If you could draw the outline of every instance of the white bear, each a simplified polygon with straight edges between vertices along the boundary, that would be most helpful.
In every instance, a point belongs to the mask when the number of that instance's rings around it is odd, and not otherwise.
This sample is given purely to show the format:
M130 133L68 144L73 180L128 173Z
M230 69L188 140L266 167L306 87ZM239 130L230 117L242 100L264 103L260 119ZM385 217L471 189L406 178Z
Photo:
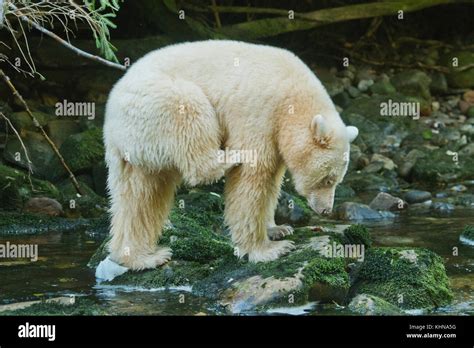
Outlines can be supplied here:
M156 246L174 200L174 194L178 185L183 182L190 186L216 181L225 175L225 219L240 257L247 255L250 262L274 260L294 247L292 242L285 240L273 241L293 232L290 226L275 226L274 214L284 173L287 167L294 178L296 190L308 199L309 204L316 213L330 213L333 206L335 187L344 177L348 164L350 143L358 134L357 128L345 126L323 86L310 69L292 53L284 49L233 41L205 41L172 45L149 53L132 65L112 89L107 103L104 130L107 164L109 169L108 188L111 199L111 239L109 246L111 260L133 270L152 268L169 261L172 250ZM223 150L256 153L256 163L229 163L221 160Z

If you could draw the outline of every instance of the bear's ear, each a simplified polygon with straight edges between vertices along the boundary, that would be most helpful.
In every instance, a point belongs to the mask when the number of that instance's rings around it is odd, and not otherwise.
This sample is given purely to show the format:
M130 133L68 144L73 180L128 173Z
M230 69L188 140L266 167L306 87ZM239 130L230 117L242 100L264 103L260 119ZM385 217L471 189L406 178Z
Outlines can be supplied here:
M314 116L311 122L311 131L314 136L316 141L322 145L326 145L329 141L329 136L327 127L326 122L323 116L319 114Z
M353 142L358 135L359 133L358 128L353 126L347 126L346 128L349 140L349 142Z

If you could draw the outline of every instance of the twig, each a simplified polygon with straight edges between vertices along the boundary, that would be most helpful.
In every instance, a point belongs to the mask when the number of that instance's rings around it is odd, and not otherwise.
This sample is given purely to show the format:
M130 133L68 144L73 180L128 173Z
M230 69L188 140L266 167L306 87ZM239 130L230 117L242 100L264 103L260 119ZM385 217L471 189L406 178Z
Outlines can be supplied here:
M212 0L212 9L216 22L217 29L222 27L220 18L216 2L216 0Z
M26 16L13 4L9 2L8 7L15 11L19 14L19 18L41 32L46 35L52 38L62 45L73 51L81 56L105 65L122 70L126 70L126 67L123 65L109 61L98 56L91 54L80 49L74 46L67 41L33 21Z
M31 174L33 173L32 164L32 163L28 155L28 152L24 143L20 135L16 129L13 125L8 117L1 112L0 111L0 116L5 119L5 120L13 131L18 139L25 155L27 161L28 173L28 180L30 184L32 191L35 191L33 185L31 178Z
M54 143L47 134L36 118L32 113L28 105L21 95L12 83L10 79L4 72L1 68L0 70L0 76L5 82L11 90L13 95L18 98L27 113L32 120L34 125L38 128L43 136L51 147L68 174L77 192L82 195L82 192L78 183L74 175L65 161L63 157Z

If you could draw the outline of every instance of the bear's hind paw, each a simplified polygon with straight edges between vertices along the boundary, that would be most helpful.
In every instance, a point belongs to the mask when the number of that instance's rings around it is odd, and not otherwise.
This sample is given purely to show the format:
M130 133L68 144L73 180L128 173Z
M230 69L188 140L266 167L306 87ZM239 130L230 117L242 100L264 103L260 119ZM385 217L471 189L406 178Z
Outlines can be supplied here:
M264 243L264 245L249 252L248 255L249 261L254 263L259 262L265 262L272 261L277 259L281 256L288 253L295 248L294 242L285 240L281 241L269 241L269 240Z
M167 247L157 248L155 252L153 253L139 255L132 260L125 262L125 266L133 270L138 271L146 269L152 269L162 265L168 262L172 258L172 253L171 249Z

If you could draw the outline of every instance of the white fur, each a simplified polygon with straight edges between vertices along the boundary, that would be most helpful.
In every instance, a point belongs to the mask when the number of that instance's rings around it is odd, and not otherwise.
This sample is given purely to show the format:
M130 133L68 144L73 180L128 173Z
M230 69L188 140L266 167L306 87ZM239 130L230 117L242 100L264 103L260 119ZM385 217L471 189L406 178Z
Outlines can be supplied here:
M212 182L226 175L226 204L225 219L232 233L232 239L242 256L247 255L252 262L274 260L292 248L289 241L270 241L266 230L273 228L270 234L275 237L274 213L286 165L294 176L297 189L308 198L320 191L321 180L331 174L337 181L341 181L348 164L342 157L349 149L349 141L353 134L348 132L323 86L307 66L289 51L272 47L232 41L206 41L174 45L151 52L133 64L112 90L107 104L104 131L106 158L109 169L108 185L112 202L112 239L110 243L111 259L133 269L151 268L166 262L171 256L170 249L159 249L156 245L173 202L175 188L182 182L190 186ZM257 165L224 163L218 161L217 151L222 148L257 151ZM324 125L324 139L310 131L312 119L317 114L321 115L317 121ZM330 191L319 203L327 211L331 197ZM288 234L290 230L286 230L278 235Z

